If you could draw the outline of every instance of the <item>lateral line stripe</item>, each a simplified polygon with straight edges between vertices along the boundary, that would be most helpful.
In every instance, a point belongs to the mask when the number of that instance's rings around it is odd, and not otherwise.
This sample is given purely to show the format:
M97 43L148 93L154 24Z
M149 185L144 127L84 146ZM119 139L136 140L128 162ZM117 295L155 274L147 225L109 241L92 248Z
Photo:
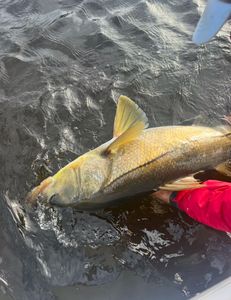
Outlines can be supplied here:
M145 163L144 164L137 167L128 171L125 173L121 175L115 179L106 186L106 188L110 186L118 180L132 172L138 170L138 169L146 166L154 162L168 154L174 152L172 151L167 151L169 152L164 152L166 153L162 154L159 156Z

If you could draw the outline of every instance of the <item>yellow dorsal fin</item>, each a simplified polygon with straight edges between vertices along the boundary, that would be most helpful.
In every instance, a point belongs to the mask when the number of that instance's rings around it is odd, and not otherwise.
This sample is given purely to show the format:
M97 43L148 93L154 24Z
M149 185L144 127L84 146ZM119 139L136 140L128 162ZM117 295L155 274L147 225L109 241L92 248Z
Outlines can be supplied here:
M148 127L148 122L147 118L145 114L132 100L125 96L120 96L118 102L115 119L114 124L114 128L113 137L116 138L109 146L104 153L115 153L118 149L118 148L127 143L133 140L140 135L143 130Z
M179 191L187 189L195 189L204 187L204 185L199 181L192 176L187 177L181 178L177 180L170 183L168 183L163 186L162 186L158 188L162 190L175 191Z
M135 104L132 100L125 96L121 95L118 100L117 108L114 123L114 128L113 137L117 137L124 133L124 132L130 128L135 126L138 122L143 124L143 129L148 127L148 121L146 115L137 104Z

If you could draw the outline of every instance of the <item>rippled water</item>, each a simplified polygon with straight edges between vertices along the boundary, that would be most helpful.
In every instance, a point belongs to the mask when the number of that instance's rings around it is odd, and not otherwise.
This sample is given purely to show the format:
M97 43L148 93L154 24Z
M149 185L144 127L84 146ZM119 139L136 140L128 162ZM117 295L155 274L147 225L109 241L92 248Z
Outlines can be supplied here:
M141 199L137 202L92 214L79 212L69 209L45 209L41 207L30 213L24 211L24 198L27 192L43 178L53 173L80 154L110 139L117 98L121 93L130 96L141 106L148 116L151 126L175 124L204 112L211 116L227 114L231 112L230 69L231 56L228 24L214 41L200 48L192 44L191 37L204 2L187 0L150 1L136 0L58 0L0 0L0 167L0 222L1 226L0 275L1 299L13 298L19 300L34 299L84 299L88 297L92 299L153 299L154 295L160 300L173 299L185 299L223 279L231 274L230 256L231 252L230 238L224 234L198 224L180 212L157 203L155 199Z

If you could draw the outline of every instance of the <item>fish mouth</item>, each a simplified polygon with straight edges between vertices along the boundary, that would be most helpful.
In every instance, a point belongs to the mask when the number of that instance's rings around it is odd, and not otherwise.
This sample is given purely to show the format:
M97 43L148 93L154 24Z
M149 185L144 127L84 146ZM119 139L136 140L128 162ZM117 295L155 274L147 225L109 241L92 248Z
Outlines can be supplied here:
M51 206L62 207L72 206L69 204L71 203L66 203L59 194L54 194L50 197L48 197L50 198L46 200L47 204Z
M47 205L48 205L51 207L58 207L63 208L67 207L78 208L81 203L85 201L80 200L77 196L75 197L69 197L66 195L61 194L57 193L53 193L50 197L44 197L46 198L42 201L45 201Z
M37 190L34 191L34 190L27 195L26 200L26 204L30 207L37 207L39 204L44 205L48 207L63 207L72 206L71 203L66 203L59 194L54 194L51 196L47 196L46 193L42 192L41 189L37 189Z
M47 188L53 181L52 177L48 177L48 178L41 182L41 184L33 189L32 191L28 193L25 199L25 201L27 205L32 207L37 205L38 202L48 203L47 199L48 199L46 195L45 196L45 191Z

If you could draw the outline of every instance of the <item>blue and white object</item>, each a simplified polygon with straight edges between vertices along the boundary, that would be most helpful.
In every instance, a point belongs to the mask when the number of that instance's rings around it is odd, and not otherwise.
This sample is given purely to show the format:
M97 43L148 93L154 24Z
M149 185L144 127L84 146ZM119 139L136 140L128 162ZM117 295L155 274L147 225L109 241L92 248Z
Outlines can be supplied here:
M198 23L195 31L193 35L193 42L196 44L200 44L208 42L212 37L214 37L224 24L231 15L231 0L208 0L208 3Z

